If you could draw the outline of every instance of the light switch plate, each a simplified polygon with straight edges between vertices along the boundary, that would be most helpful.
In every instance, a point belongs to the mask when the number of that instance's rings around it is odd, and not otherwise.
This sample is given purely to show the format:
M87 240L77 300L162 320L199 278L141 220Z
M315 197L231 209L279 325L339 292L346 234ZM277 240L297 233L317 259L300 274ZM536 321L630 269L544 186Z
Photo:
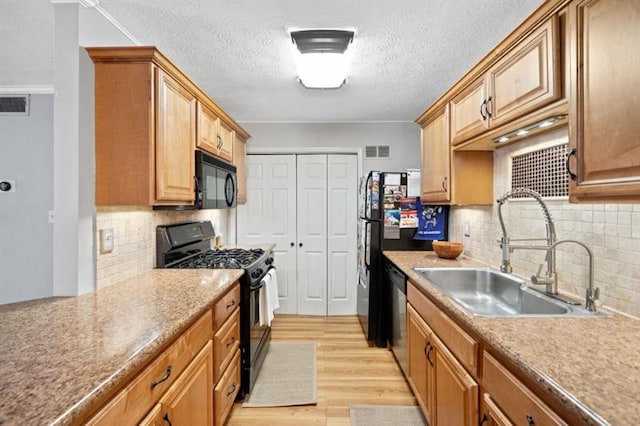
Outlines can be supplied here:
M465 222L463 226L463 232L465 237L470 237L470 224L469 222Z
M113 238L114 238L113 232L113 228L106 228L100 230L100 253L104 254L107 253L112 253L114 246Z

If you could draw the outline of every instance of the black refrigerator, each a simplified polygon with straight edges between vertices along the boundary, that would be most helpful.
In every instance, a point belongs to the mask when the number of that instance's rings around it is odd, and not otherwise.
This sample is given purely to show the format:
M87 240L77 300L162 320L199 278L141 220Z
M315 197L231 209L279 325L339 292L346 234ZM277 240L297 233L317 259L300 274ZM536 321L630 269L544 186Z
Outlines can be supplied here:
M389 294L385 289L385 280L383 251L396 250L432 250L431 240L447 240L448 216L448 206L422 206L419 199L407 192L407 172L396 173L372 171L366 177L361 179L359 191L358 252L358 277L357 308L358 316L367 340L381 347L386 346L388 325L389 320L388 316ZM437 222L440 233L431 239L424 231L424 216L431 222Z

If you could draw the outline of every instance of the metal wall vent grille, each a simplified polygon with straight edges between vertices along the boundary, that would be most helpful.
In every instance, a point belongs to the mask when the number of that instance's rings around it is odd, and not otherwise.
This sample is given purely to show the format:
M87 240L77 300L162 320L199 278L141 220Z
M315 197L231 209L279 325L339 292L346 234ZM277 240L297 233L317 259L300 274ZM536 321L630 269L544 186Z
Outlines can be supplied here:
M0 115L29 115L29 95L0 95Z
M390 158L390 146L365 146L365 158L386 158L386 159Z
M568 153L567 144L561 144L511 157L511 188L529 188L539 193L544 197L568 197L568 175L566 171L566 161ZM522 198L526 198L525 194Z

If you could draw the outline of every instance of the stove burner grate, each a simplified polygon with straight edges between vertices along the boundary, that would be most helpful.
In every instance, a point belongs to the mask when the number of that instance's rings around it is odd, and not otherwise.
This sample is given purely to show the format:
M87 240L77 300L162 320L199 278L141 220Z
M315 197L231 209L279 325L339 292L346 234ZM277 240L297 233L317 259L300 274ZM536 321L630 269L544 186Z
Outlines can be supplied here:
M225 269L245 269L258 260L264 254L264 250L259 248L245 249L234 248L230 249L210 250L187 260L176 265L177 268L202 268Z

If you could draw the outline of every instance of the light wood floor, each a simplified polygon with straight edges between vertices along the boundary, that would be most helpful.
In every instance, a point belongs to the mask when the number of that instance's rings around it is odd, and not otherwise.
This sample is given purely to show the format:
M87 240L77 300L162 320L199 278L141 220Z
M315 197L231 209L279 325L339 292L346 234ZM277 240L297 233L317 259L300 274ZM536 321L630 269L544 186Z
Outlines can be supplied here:
M353 404L398 405L418 405L391 351L383 348L371 347L367 344L357 317L328 317L284 316L276 316L272 325L272 341L315 341L317 345L317 406L265 408L243 408L239 402L235 403L226 425L349 425L349 406Z

